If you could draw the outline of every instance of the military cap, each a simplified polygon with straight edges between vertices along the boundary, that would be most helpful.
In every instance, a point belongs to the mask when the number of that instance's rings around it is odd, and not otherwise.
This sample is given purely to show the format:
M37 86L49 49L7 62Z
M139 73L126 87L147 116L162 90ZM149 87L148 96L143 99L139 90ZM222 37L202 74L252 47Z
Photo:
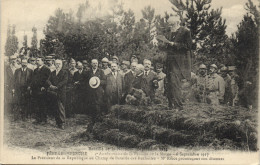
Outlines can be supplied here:
M206 65L202 64L199 66L199 69L207 69Z
M122 64L124 64L128 66L130 65L130 62L128 61L124 61L126 60L122 61Z
M116 59L118 62L119 58L117 56L113 56L112 59Z
M215 64L211 64L210 67L212 67L216 69L217 69L217 66Z
M103 63L108 63L109 62L108 57L107 59L106 57L101 60Z

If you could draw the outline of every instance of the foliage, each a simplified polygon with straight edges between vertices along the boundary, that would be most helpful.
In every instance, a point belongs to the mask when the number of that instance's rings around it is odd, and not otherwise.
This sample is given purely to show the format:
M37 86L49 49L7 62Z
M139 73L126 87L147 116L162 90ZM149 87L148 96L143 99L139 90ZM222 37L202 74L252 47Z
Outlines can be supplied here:
M7 56L11 56L15 54L13 53L16 53L18 49L18 39L15 34L15 28L16 28L14 24L12 27L9 25L8 24L7 37L7 38L5 46L5 55Z
M172 9L178 14L181 20L185 18L187 27L190 29L193 42L193 46L192 47L194 51L195 57L196 57L195 62L202 63L200 62L207 63L226 63L226 58L230 55L229 50L226 46L229 41L225 31L226 29L225 20L223 20L221 15L222 9L210 10L211 6L211 0L169 0L173 5Z

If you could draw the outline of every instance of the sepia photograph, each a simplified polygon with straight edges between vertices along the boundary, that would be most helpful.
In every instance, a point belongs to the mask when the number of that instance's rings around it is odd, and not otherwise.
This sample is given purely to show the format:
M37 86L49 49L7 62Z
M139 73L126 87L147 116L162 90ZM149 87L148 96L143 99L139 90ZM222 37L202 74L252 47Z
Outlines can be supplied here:
M258 108L259 78L259 52L260 0L87 0L1 0L1 55L0 90L1 106L0 133L1 137L0 164L204 164L259 164L259 115Z

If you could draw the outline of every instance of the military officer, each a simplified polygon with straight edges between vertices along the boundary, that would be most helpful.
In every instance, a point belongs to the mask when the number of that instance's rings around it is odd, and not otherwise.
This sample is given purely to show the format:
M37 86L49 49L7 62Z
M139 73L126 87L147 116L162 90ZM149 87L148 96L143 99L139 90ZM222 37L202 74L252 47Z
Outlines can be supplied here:
M102 69L105 75L107 75L111 73L111 70L108 66L109 61L106 57L104 58L103 58L101 62L102 62L102 68L104 69Z
M195 98L196 98L198 102L202 102L205 103L206 101L205 97L206 97L205 93L206 87L206 83L208 80L207 69L206 65L202 64L199 67L199 72L198 76L196 76L195 88L194 89Z
M207 102L213 105L219 105L219 102L223 102L225 90L225 83L223 78L217 74L218 69L216 65L214 64L212 64L211 66L210 64L209 75L206 85L207 101Z

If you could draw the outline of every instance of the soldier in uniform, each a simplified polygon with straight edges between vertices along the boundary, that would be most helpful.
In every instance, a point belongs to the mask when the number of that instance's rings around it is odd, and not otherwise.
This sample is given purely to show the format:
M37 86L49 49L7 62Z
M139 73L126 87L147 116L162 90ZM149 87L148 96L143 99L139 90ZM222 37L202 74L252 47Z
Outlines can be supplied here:
M103 70L105 75L107 75L111 73L111 70L108 66L109 61L106 57L104 58L103 58L101 62L102 62L102 70Z
M231 77L228 73L228 68L225 66L223 66L220 70L221 75L225 82L225 92L224 97L223 104L230 105L231 107L233 100L233 96L231 86L231 81L232 81Z
M219 105L220 102L223 102L224 98L225 90L225 82L223 78L217 74L218 69L216 65L214 64L212 64L211 66L210 64L209 75L206 85L206 88L207 98L206 98L208 103L214 105Z
M196 75L196 79L194 87L194 92L195 98L196 98L198 102L205 103L206 103L206 83L208 80L207 69L206 65L202 64L199 67L199 72L197 77Z

